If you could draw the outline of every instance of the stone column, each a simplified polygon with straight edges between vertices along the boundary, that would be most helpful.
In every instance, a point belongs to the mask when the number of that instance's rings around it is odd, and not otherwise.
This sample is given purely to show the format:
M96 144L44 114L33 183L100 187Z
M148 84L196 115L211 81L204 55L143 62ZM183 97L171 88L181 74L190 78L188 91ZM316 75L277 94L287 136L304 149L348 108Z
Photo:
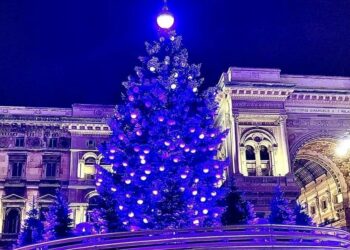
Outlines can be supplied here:
M225 141L225 145L227 154L228 159L229 157L229 162L228 175L231 176L233 175L234 171L234 144L233 125L232 127L233 121L229 114L225 114L224 120L224 124L225 129L229 129L229 131Z
M289 152L289 148L287 136L286 123L287 116L285 115L281 115L280 118L280 129L282 145L283 159L284 170L283 173L284 174L291 173L290 160ZM286 173L284 173L284 172L287 171Z
M256 168L256 176L262 176L261 164L260 153L260 146L258 145L259 146L255 146L254 149L255 154Z
M5 208L3 206L1 199L1 198L6 195L5 194L4 190L0 190L0 234L2 233L3 227L3 223L5 219Z
M234 138L233 143L234 141L233 155L234 174L238 174L240 173L239 168L240 170L240 156L239 158L240 151L239 153L240 149L239 144L240 144L239 127L239 118L237 114L235 114L233 118L230 118L234 120L231 123L233 124L233 128L231 125L231 128L234 133Z
M270 161L271 173L272 171L271 176L276 176L275 160L275 147L271 146L269 149Z
M240 160L241 158L240 167L240 173L245 176L248 176L248 172L246 162L246 158L245 151L246 151L245 147L240 147Z

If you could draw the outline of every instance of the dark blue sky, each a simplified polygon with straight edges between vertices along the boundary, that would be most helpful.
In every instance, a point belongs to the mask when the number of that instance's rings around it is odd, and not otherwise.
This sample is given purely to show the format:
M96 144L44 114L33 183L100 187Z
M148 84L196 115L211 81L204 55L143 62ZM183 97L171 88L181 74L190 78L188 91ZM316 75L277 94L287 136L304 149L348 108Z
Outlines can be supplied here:
M121 82L125 80L138 62L137 57L144 53L144 41L156 38L155 18L162 6L161 0L32 0L28 1L14 0L0 0L0 105L53 106L68 107L73 103L91 103L116 104L120 99ZM215 85L221 73L231 66L264 67L281 68L284 73L295 74L350 75L350 1L332 0L253 0L169 0L170 10L175 14L177 32L183 36L185 45L189 50L191 62L203 63L202 72L207 85Z

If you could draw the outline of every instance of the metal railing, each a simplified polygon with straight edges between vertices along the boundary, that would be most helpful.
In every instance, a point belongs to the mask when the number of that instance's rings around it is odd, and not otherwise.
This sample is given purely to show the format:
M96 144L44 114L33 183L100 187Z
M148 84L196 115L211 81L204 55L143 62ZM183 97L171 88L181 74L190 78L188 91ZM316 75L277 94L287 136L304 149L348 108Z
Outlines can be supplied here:
M28 246L17 248L19 250L39 250L50 249L61 250L66 249L75 250L92 249L96 250L103 249L138 249L142 250L157 249L184 249L201 248L210 249L214 248L237 249L243 248L248 249L268 248L281 249L299 249L303 248L322 249L350 249L350 233L339 229L289 225L280 225L260 224L258 225L241 225L224 227L183 229L173 230L148 230L132 232L123 232L102 234L74 237L65 239L50 241Z

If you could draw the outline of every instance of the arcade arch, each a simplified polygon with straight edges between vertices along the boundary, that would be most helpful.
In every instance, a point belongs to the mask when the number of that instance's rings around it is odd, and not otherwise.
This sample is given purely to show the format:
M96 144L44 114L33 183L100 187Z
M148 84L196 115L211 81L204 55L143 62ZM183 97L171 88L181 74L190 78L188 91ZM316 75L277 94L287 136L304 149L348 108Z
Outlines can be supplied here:
M296 147L292 148L294 152L292 160L292 168L295 176L295 180L301 191L298 200L305 208L305 210L313 219L314 223L323 226L329 225L343 228L347 228L347 211L349 206L348 201L348 190L346 178L348 174L349 160L346 164L346 159L335 156L335 149L337 145L337 140L332 137L323 136L313 139L305 140Z

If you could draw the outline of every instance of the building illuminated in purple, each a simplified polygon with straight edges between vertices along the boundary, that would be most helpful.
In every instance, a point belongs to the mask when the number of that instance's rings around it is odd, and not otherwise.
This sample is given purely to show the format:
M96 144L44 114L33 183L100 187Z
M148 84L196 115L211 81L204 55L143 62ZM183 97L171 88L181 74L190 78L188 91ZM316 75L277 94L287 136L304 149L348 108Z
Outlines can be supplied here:
M226 175L235 176L237 184L254 204L259 216L267 216L273 188L279 183L291 201L299 200L307 209L316 224L349 229L350 224L349 199L348 191L350 164L350 151L341 156L335 153L338 142L350 128L350 78L342 77L284 75L277 69L231 68L222 75L218 84L221 90L217 97L220 104L218 123L224 128L230 128L230 134L220 150L220 157L229 157L230 165ZM43 212L50 203L55 189L60 186L67 192L75 224L89 220L89 211L94 205L94 198L97 194L94 189L94 164L103 164L104 160L96 149L97 145L108 138L110 131L106 123L108 117L113 116L113 106L76 104L69 108L45 108L4 106L0 107L0 231L2 242L16 238L18 231L32 200L36 200Z

